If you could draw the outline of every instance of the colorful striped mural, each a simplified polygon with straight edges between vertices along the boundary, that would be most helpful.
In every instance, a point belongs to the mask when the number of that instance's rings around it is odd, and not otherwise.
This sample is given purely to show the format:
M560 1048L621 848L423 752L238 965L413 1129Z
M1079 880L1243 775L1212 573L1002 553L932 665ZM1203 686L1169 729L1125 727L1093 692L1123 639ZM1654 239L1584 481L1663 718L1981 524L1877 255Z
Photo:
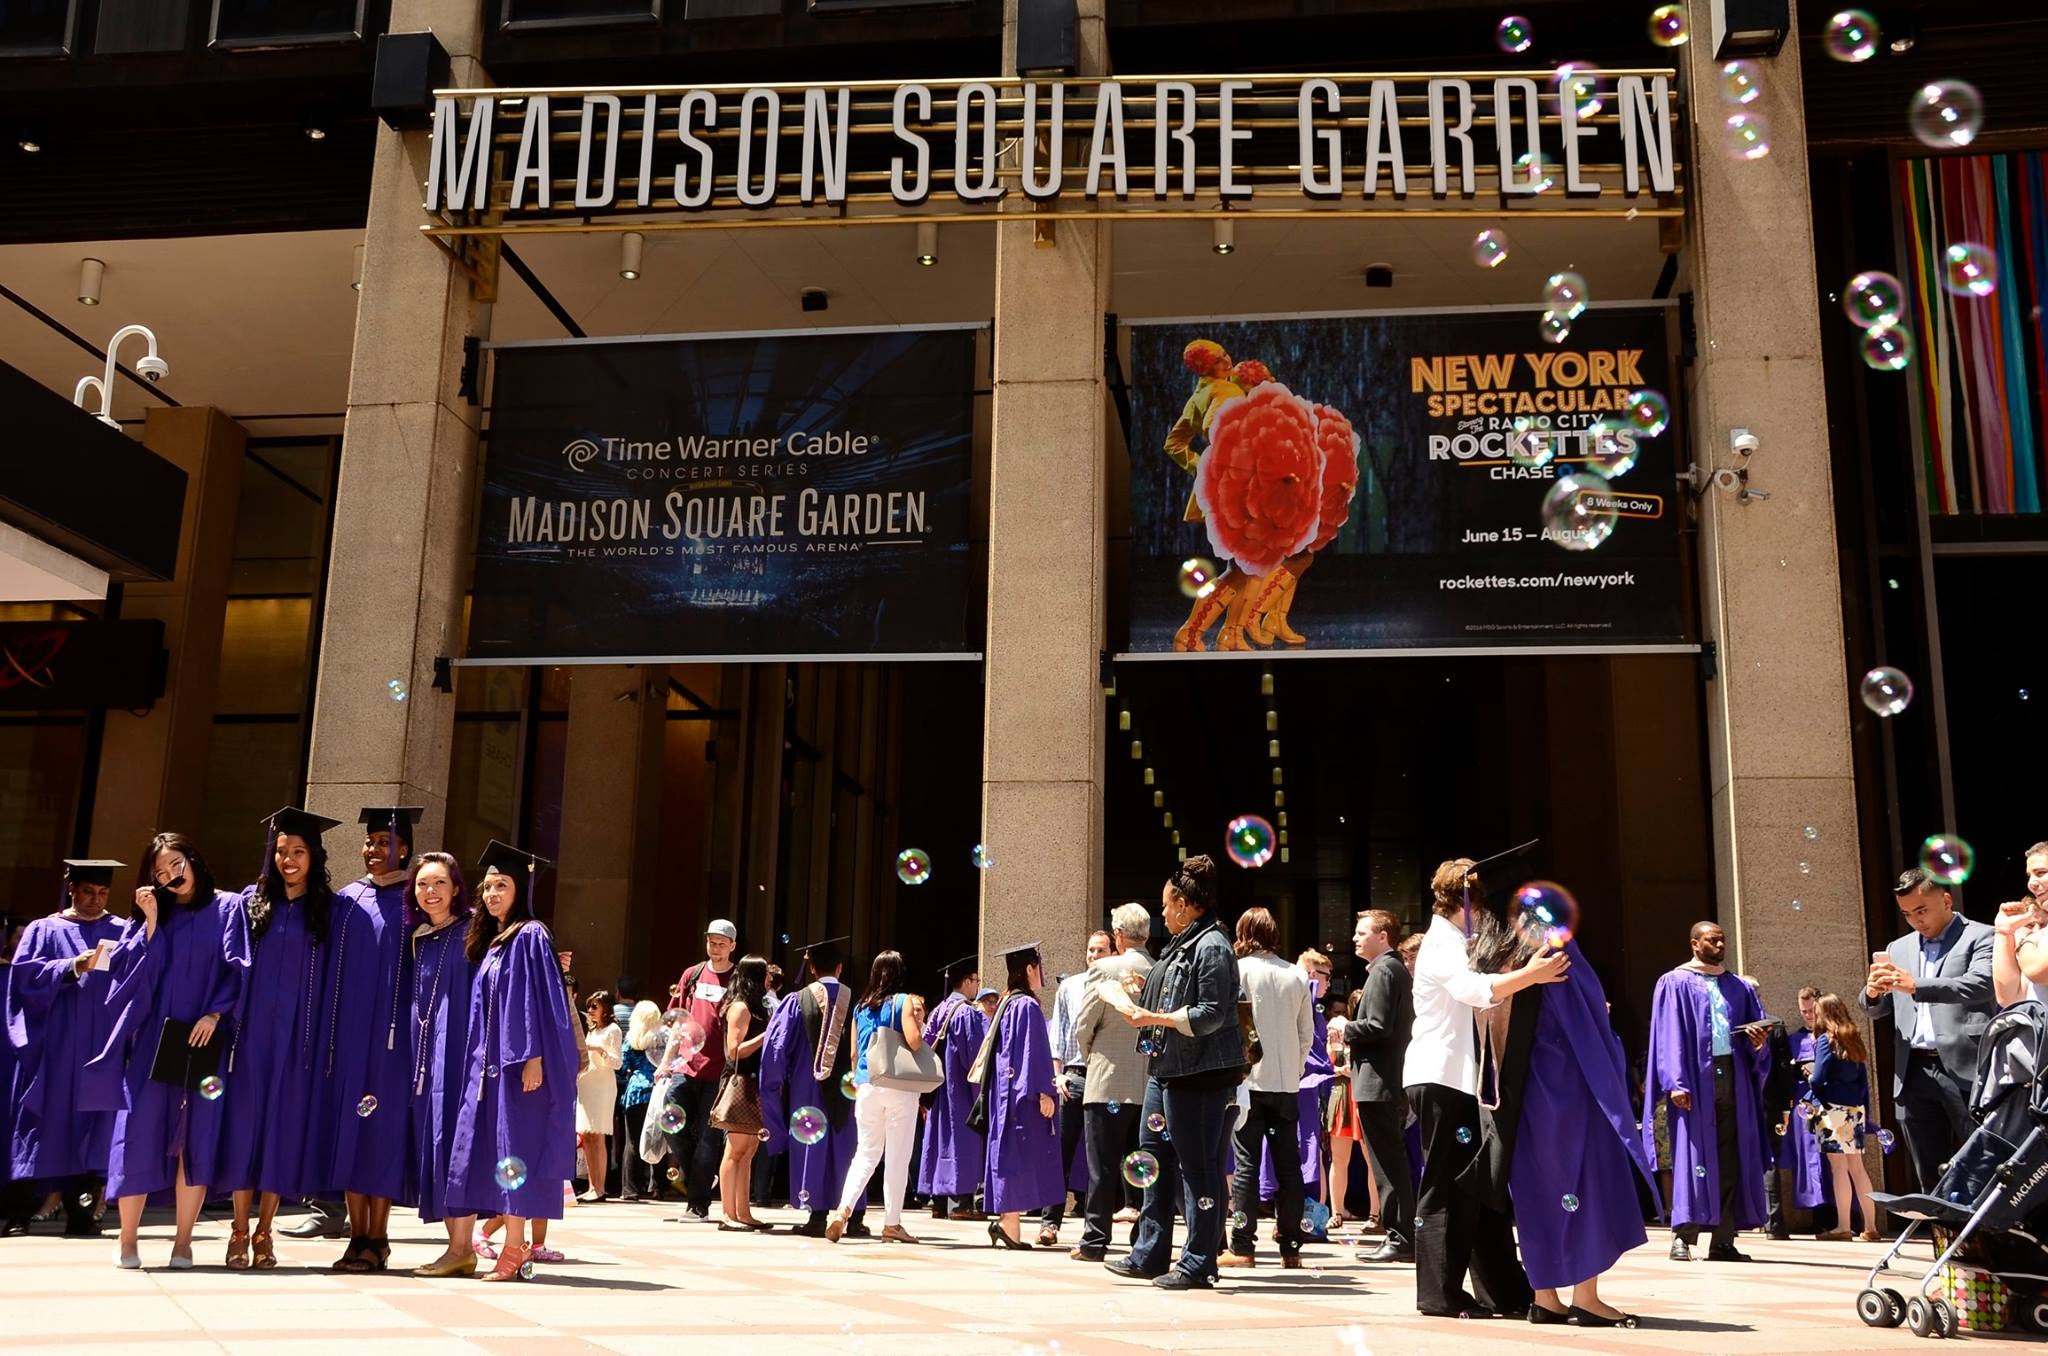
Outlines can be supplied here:
M2048 326L2044 326L2043 294L2048 288L2048 153L2029 152L1900 161L1897 171L1905 219L1907 306L1917 354L1912 371L1920 384L1922 447L1929 509L1932 514L2029 514L2042 512L2044 432L2048 432ZM1984 297L1948 291L1947 250L1961 241L1981 244L1993 253L1997 266L1997 290Z

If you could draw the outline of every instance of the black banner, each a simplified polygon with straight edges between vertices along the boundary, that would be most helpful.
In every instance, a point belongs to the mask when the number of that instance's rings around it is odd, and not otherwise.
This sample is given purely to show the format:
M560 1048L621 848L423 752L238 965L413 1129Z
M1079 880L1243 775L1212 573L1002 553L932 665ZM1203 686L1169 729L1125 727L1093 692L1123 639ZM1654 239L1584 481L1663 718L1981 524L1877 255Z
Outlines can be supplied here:
M155 620L32 622L0 623L0 710L68 710L102 708L137 709L150 706L165 693L167 666L163 623Z
M1684 462L1677 416L1671 409L1666 307L1590 308L1575 318L1563 343L1547 342L1532 311L1508 310L1142 323L1130 327L1132 562L1130 652L1297 650L1329 652L1664 646L1689 643L1674 475Z
M836 331L504 347L495 352L494 390L470 629L470 658L503 662L565 662L737 657L929 656L966 654L975 332L971 328L923 331Z

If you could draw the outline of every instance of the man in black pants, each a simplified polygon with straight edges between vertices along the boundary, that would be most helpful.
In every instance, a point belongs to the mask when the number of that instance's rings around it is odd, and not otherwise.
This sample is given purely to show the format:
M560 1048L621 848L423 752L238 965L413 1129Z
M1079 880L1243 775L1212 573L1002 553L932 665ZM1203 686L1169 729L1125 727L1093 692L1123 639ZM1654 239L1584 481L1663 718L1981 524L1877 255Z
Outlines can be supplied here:
M1358 1260L1370 1262L1413 1262L1415 1194L1404 1131L1407 1107L1401 1076L1414 1018L1412 979L1398 953L1400 922L1392 912L1377 909L1359 912L1353 940L1355 954L1368 963L1359 1010L1345 1031L1352 1065L1351 1091L1369 1165L1378 1189L1385 1238L1376 1249L1358 1252Z
M1105 985L1129 997L1132 988L1140 989L1153 964L1145 949L1152 921L1144 906L1126 902L1110 914L1117 955L1092 963L1076 1026L1076 1039L1086 1064L1084 1128L1090 1183L1083 1205L1084 1230L1079 1245L1068 1254L1073 1260L1101 1262L1106 1258L1115 1211L1130 1185L1124 1178L1123 1161L1136 1148L1147 1080L1147 1060L1137 1053L1137 1033L1123 1019Z
M1085 1088L1088 1070L1086 1055L1078 1046L1076 1030L1082 1003L1090 982L1086 968L1059 981L1048 1026L1053 1056L1060 1069L1057 1081L1059 1100L1058 1119L1061 1144L1060 1161L1069 1188L1085 1175ZM1059 1202L1044 1211L1037 1242L1040 1247L1056 1246L1065 1211L1065 1195ZM1092 932L1084 947L1088 966L1115 953L1115 943L1107 931ZM1088 1187L1083 1180L1077 1194L1085 1197Z
M685 1219L707 1221L713 1200L713 1182L724 1145L723 1133L709 1124L709 1115L725 1065L724 1045L717 1010L732 971L738 931L729 920L717 919L708 926L705 938L706 960L685 971L678 982L675 1005L686 1014L689 1032L700 1043L695 1051L681 1051L672 1046L666 1060L673 1075L668 1104L682 1113L682 1124L673 1131L664 1127L677 1171L681 1172L687 1200Z

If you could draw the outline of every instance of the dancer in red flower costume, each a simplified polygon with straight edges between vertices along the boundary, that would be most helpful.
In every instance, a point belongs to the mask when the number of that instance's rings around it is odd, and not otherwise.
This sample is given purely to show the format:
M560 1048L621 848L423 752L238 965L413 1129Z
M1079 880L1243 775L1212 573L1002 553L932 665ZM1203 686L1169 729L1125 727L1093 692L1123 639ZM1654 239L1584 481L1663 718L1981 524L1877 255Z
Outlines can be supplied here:
M1333 542L1348 519L1358 480L1357 437L1349 419L1333 407L1315 404L1316 437L1324 455L1317 533L1305 551L1291 557L1257 584L1241 614L1245 637L1256 646L1267 646L1277 639L1289 645L1304 645L1307 638L1289 627L1288 614L1301 576L1313 562L1315 554Z

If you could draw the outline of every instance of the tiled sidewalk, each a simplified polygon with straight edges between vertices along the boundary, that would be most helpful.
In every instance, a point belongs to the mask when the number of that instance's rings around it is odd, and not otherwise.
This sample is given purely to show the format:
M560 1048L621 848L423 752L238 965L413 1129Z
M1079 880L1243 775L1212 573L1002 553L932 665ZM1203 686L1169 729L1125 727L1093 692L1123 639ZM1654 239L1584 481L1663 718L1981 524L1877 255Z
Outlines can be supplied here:
M1269 1252L1254 1271L1232 1273L1214 1293L1168 1294L1069 1259L1064 1251L991 1252L981 1226L908 1218L923 1247L738 1234L676 1221L676 1206L608 1205L574 1208L549 1239L572 1259L517 1285L334 1274L325 1269L342 1244L280 1240L278 1271L236 1274L219 1267L227 1230L219 1221L201 1225L196 1271L165 1271L170 1228L153 1218L144 1231L142 1273L112 1267L113 1240L69 1241L47 1235L0 1241L0 1350L16 1356L123 1349L135 1356L230 1352L267 1356L358 1356L367 1343L382 1352L490 1352L516 1356L604 1352L673 1356L710 1343L741 1356L851 1352L1140 1356L1218 1351L1322 1356L1540 1348L1601 1352L1820 1353L1912 1349L1924 1345L1904 1331L1866 1329L1851 1308L1875 1245L1743 1240L1758 1266L1669 1262L1664 1234L1624 1260L1603 1289L1610 1302L1651 1317L1637 1332L1425 1319L1414 1313L1411 1271L1351 1261L1349 1246L1313 1248L1308 1269L1283 1273ZM413 1266L434 1256L440 1232L402 1214L394 1220L394 1265Z

